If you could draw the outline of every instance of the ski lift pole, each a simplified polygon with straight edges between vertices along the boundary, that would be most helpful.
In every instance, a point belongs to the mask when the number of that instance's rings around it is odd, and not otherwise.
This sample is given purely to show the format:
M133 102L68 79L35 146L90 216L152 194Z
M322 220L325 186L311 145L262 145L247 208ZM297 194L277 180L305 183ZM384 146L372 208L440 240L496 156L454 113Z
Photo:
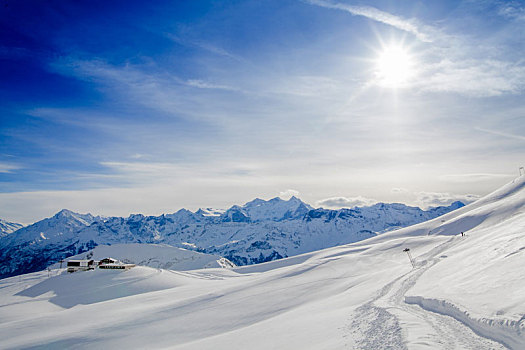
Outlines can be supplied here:
M408 256L410 261L413 268L415 268L415 263L411 255L410 250L409 248L405 248L403 251L407 253Z

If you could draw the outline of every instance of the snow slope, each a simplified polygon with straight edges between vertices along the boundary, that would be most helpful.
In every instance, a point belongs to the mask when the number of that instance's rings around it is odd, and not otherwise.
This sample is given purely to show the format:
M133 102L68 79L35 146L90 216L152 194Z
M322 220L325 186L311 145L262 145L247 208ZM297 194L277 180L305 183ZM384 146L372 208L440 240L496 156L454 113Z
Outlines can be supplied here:
M426 211L401 204L379 204L369 207L336 210L314 209L293 196L289 201L276 198L269 200L256 199L242 206L234 206L223 212L211 209L201 209L194 213L184 209L172 214L157 216L131 215L127 218L115 217L108 218L94 217L89 214L83 215L64 210L54 216L19 230L14 234L0 239L0 278L39 270L66 257L86 252L98 245L126 243L160 243L224 257L238 265L259 263L362 240L383 232L425 221L464 206L459 201L450 206L433 208Z
M128 244L102 245L98 246L92 250L69 258L67 259L86 259L87 256L91 259L100 260L107 257L115 258L123 262L128 263L156 268L175 270L192 270L206 268L218 268L223 267L228 268L236 266L228 260L219 256L196 252L163 244L151 244L129 243ZM55 264L52 268L58 268L59 264Z
M16 223L8 222L4 220L0 219L0 237L3 237L23 227L23 225L21 224Z
M96 271L48 277L45 271L0 280L0 347L5 349L34 347L53 348L101 348L106 347L192 349L343 349L480 349L525 348L525 274L520 273L525 262L525 234L525 176L477 202L436 219L359 242L261 264L228 269L211 269L180 272L140 267L127 271ZM403 248L410 248L416 267L412 267Z

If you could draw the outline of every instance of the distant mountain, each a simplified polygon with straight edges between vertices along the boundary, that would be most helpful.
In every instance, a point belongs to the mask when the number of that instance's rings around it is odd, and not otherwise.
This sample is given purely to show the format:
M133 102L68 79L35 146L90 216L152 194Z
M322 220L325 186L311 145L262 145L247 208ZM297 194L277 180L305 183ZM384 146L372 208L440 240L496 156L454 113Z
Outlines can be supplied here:
M440 216L463 205L459 201L450 206L431 208L427 211L397 203L389 204L381 203L368 207L350 209L330 210L321 208L315 209L293 196L289 201L276 198L268 200L256 199L241 206L235 205L225 211L201 209L195 212L183 209L175 213L158 216L131 215L127 218L117 217L105 218L63 210L54 216L18 230L15 234L0 238L0 278L39 270L66 257L86 252L99 245L109 245L123 243L160 243L223 257L238 265L254 264L362 240L390 230L415 224Z
M24 225L16 223L8 222L4 220L0 219L0 237L3 237L23 227Z
M16 233L0 238L0 277L24 273L41 270L50 264L68 256L74 255L93 248L98 244L93 241L81 242L75 239L78 232L92 224L97 220L103 220L99 217L95 217L90 214L80 214L64 209L53 216L17 230Z

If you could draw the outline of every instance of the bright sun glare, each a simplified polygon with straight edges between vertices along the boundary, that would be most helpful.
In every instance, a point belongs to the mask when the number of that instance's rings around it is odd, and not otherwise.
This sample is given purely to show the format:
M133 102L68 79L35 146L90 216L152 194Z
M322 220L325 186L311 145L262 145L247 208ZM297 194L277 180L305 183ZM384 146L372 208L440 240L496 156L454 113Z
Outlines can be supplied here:
M400 46L393 46L389 47L385 47L376 60L377 65L376 68L380 84L385 87L396 88L404 86L413 74L413 64L412 59L407 50Z

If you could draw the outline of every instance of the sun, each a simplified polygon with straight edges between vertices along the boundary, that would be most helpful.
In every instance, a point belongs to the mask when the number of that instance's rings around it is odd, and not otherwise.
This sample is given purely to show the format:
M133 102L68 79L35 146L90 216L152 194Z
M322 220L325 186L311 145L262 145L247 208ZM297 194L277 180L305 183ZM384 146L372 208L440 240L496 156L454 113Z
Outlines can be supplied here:
M393 88L397 88L405 86L414 73L413 60L409 52L401 46L391 46L387 47L384 47L376 59L376 74L381 86Z

